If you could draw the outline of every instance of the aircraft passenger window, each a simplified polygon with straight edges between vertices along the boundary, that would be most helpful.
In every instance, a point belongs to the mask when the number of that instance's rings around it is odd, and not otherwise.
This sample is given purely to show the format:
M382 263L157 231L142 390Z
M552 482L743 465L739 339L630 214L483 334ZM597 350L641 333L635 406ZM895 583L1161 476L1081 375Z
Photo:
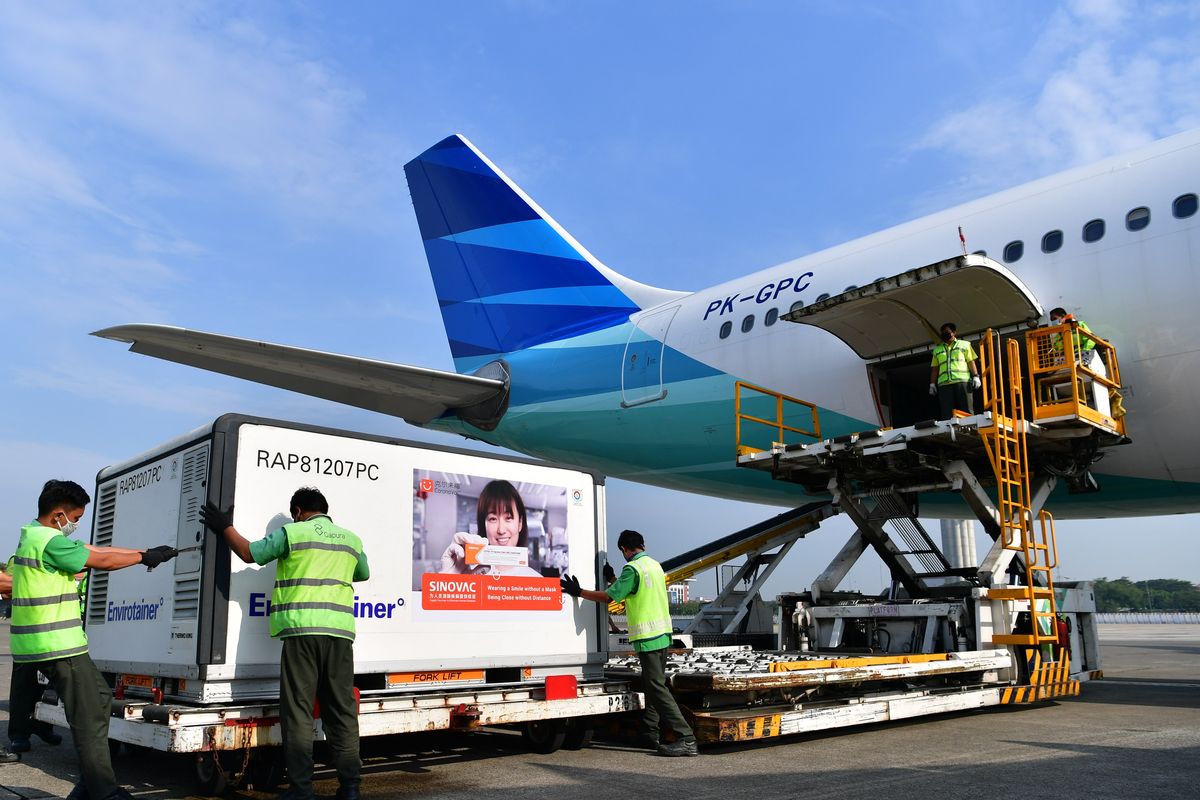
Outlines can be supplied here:
M1126 226L1129 231L1139 231L1147 227L1150 221L1150 210L1146 207L1140 207L1129 211L1125 218Z
M856 285L848 285L844 290L844 292L849 292L854 290L858 288Z
M1004 262L1011 263L1018 261L1023 255L1023 241L1017 240L1006 245L1003 252Z
M1093 243L1098 241L1105 235L1105 222L1101 219L1095 219L1088 222L1083 228L1083 240L1088 243Z
M1045 234L1042 238L1041 244L1041 248L1044 253L1052 253L1058 251L1061 247L1063 243L1063 234L1061 230L1055 230Z
M820 302L828 299L830 295L827 293L822 293L816 298L816 302Z
M730 335L732 328L732 321L725 321L721 326L719 332L719 336L722 340L726 338Z
M772 326L777 320L779 313L778 309L772 308L766 312L764 320L764 325L768 327Z
M985 250L978 250L973 252L974 255L982 256L983 257L987 257L987 251Z
M1172 210L1175 217L1181 219L1193 216L1197 210L1197 195L1193 193L1182 195L1173 201Z
M796 301L790 306L789 313L797 311L804 307L803 301Z
M754 315L748 315L743 320L741 324L741 330L744 334L750 332L754 326Z

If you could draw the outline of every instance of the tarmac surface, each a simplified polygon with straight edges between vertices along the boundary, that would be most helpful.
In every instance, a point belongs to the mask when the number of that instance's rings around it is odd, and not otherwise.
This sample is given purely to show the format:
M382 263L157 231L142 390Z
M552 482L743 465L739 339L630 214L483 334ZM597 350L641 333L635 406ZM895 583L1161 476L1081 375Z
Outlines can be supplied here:
M588 749L540 755L526 751L520 737L510 732L414 735L363 741L365 798L617 798L818 798L828 800L935 795L941 800L1048 797L1075 798L1197 797L1200 784L1200 625L1101 625L1104 680L1085 683L1081 697L1024 708L995 708L733 746L707 746L699 758L667 759L615 742L596 742ZM65 796L79 776L69 736L61 747L49 747L37 741L21 763L0 765L0 800ZM136 797L157 800L194 797L193 762L187 757L143 751L119 755L114 762L118 777ZM10 667L7 624L0 625L0 686L7 686ZM329 771L321 771L317 794L331 797L337 786ZM265 800L275 794L235 789L226 797Z

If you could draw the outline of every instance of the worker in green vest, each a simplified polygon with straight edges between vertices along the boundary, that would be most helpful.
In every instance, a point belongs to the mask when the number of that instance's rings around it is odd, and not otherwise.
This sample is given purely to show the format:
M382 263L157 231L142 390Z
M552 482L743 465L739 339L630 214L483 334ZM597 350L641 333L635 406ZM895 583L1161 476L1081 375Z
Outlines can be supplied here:
M932 356L929 394L936 397L939 405L939 419L951 419L956 409L973 415L973 399L972 392L979 389L981 384L977 364L977 356L970 342L958 338L955 322L946 322L940 328L941 342L934 347Z
M5 572L0 572L0 599L6 600L10 600L12 591L12 578ZM12 752L6 748L0 746L0 763L12 763L20 760L21 756L17 753ZM10 692L10 709L12 695Z
M306 487L296 490L289 503L292 522L251 543L232 525L232 508L225 512L208 502L200 513L203 523L223 538L242 561L263 566L276 561L276 575L269 613L271 636L283 639L280 672L280 721L285 762L291 783L285 800L310 800L313 796L313 699L319 700L323 727L339 782L336 800L358 800L361 768L357 701L354 692L353 642L355 637L353 582L369 579L369 568L360 537L332 521L327 500L318 489Z
M79 759L82 779L68 795L68 800L124 800L132 796L117 784L111 762L108 738L111 689L88 655L87 638L84 633L75 576L86 568L112 571L142 563L151 569L176 556L176 550L167 544L143 551L117 547L93 547L71 539L91 499L80 485L71 481L49 480L38 498L38 517L22 528L17 550L7 565L13 581L13 611L9 643L15 665L35 664L63 702Z
M14 662L10 678L8 735L9 741L8 751L15 754L29 752L32 748L31 738L35 735L47 744L54 746L61 744L62 736L54 731L49 723L34 719L33 714L43 691L38 679L38 666L36 662ZM85 610L81 603L80 610L81 616ZM11 587L11 577L7 580Z
M1095 341L1089 336L1081 336L1079 330L1091 334L1091 330L1085 322L1068 313L1063 307L1056 307L1049 312L1050 326L1057 326L1074 322L1079 329L1073 332L1074 355L1077 362L1090 367L1095 353ZM1055 334L1053 338L1053 345L1055 349L1061 356L1065 350L1061 334Z
M668 652L672 639L672 629L665 575L660 564L646 554L643 535L636 531L626 529L618 536L617 546L627 562L620 575L605 591L583 590L575 576L567 575L559 581L563 592L572 596L604 604L625 600L629 639L639 659L646 704L643 721L648 740L661 756L698 756L696 738L666 684L666 668ZM660 744L660 726L663 722L675 734L675 741Z

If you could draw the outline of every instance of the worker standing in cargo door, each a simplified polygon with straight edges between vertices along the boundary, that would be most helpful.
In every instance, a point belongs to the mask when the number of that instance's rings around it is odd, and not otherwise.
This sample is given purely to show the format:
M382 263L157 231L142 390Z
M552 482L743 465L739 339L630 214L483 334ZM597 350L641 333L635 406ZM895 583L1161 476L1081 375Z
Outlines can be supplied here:
M208 502L201 512L202 523L225 539L233 552L245 562L262 566L277 561L270 611L270 633L283 641L280 671L280 718L284 756L290 782L286 800L312 799L314 697L319 701L323 726L339 781L336 800L358 800L361 768L357 703L354 690L353 645L355 635L353 582L369 579L369 565L359 536L333 523L326 498L315 488L303 487L294 492L288 509L294 522L275 530L259 541L248 542L232 524L232 508L224 512Z
M941 343L933 347L929 394L937 398L939 409L938 419L952 419L955 409L973 415L973 392L981 387L977 363L977 356L970 342L958 338L956 324L952 322L945 322L940 329Z
M620 575L606 591L583 590L575 576L567 575L559 581L565 594L608 605L610 601L625 601L629 640L639 658L643 689L646 701L643 719L646 735L659 754L666 756L697 756L698 752L696 739L666 683L666 664L673 633L665 575L660 564L645 553L644 537L637 531L625 530L619 535L617 545L627 562ZM660 743L660 726L664 722L677 738L669 743Z
M112 571L142 563L151 569L175 557L177 550L166 544L143 551L117 547L94 547L69 538L75 531L91 498L81 486L73 481L50 480L44 485L38 500L38 517L22 528L18 547L7 568L13 579L13 610L10 643L14 664L35 663L62 701L79 760L82 779L67 796L68 800L131 800L132 796L117 784L111 762L108 733L112 691L88 654L88 640L83 628L75 575L86 568Z

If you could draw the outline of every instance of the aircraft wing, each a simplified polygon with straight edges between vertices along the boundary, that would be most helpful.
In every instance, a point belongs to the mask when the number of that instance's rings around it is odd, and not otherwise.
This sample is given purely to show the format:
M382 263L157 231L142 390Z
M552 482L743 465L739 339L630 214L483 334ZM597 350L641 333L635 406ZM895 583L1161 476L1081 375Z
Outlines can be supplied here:
M131 344L130 351L399 417L420 426L451 409L467 408L506 397L507 379L467 375L221 335L156 324L129 324L98 330L91 335Z

